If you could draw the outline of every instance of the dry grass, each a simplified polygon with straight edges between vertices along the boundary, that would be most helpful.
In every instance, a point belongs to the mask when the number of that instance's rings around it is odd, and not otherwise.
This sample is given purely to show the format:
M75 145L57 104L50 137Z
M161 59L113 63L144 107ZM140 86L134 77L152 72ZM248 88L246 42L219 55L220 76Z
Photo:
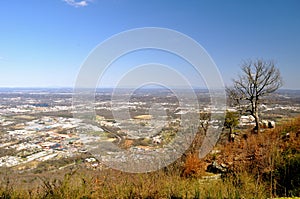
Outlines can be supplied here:
M296 166L294 173L289 171L292 168L296 165L300 165L300 116L287 122L279 126L275 129L269 129L257 134L247 134L246 138L242 139L240 142L236 142L222 147L222 154L217 158L219 162L230 164L230 169L232 173L237 173L245 171L256 178L258 183L263 182L265 183L270 196L283 195L287 196L300 194L300 189L296 186L300 187L300 174L296 175L300 170Z
M235 179L231 178L228 178L224 181L221 180L208 182L204 182L197 178L185 178L175 173L166 173L163 171L147 174L127 174L111 170L99 173L89 174L83 172L67 173L63 180L55 180L41 179L42 183L37 189L25 190L7 185L12 189L2 189L0 192L0 198L85 198L266 198L264 191L258 192L254 189L255 185L253 179L245 174L240 175L239 178L242 183L238 186L235 185Z

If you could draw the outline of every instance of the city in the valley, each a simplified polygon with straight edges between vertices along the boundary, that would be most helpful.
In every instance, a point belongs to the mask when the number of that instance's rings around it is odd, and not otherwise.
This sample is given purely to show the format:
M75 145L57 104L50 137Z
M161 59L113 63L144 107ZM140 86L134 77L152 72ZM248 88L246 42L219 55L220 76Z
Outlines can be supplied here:
M111 104L112 89L96 89L94 105L95 115L93 121L89 122L73 116L75 111L72 105L73 89L9 88L0 90L0 91L0 167L11 169L18 172L41 172L45 170L51 171L78 165L93 169L103 169L102 161L124 161L126 151L136 154L152 151L159 151L166 154L168 150L175 150L167 147L176 139L176 134L181 128L181 120L185 114L194 113L199 115L199 121L204 122L216 129L222 129L222 118L211 120L207 118L201 118L204 113L212 112L221 114L224 109L235 111L235 107L226 108L218 110L211 106L209 91L202 89L195 90L199 104L197 109L187 104L183 107L172 91L167 89L141 89L132 94L129 101L121 101L129 94L125 91L118 94L115 106ZM267 123L273 127L287 118L300 113L300 92L291 90L280 90L265 99L266 103L261 105L262 121ZM247 128L254 124L253 118L245 114L240 117L238 128ZM93 138L93 143L99 143L103 149L98 157L94 156L89 147L88 138ZM114 113L127 109L131 118L117 119ZM150 111L153 104L157 105L162 113ZM220 141L225 135L220 134ZM237 138L242 135L236 134Z

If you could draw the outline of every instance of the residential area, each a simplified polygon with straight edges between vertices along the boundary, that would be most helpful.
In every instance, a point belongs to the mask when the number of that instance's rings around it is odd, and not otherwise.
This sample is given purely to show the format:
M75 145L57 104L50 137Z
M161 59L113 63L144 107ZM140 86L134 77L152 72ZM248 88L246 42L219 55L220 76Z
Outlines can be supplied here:
M209 103L201 103L200 110L179 106L173 95L167 90L164 96L160 91L155 93L148 91L136 94L127 105L121 100L111 109L108 91L97 94L95 104L96 118L90 124L72 116L72 94L70 90L36 90L19 90L1 91L0 94L3 100L0 105L0 167L14 168L21 171L35 168L39 163L51 160L70 159L76 157L81 157L79 162L91 168L99 167L102 162L107 163L112 161L121 162L128 158L128 152L141 155L140 159L147 158L146 154L157 152L164 154L174 149L173 142L177 144L176 146L184 145L183 141L176 137L177 132L183 131L181 118L185 114L191 113L196 114L212 111L219 112L209 107ZM300 113L299 93L280 92L275 94L276 103L267 103L262 106L262 122L266 127L274 128L276 124L286 117L286 113L294 115ZM239 118L238 128L247 128L254 125L252 116L244 115ZM148 108L155 103L159 103L164 110L165 115L151 115ZM127 119L113 118L113 112L120 112L128 108L132 118ZM222 128L223 122L216 120L200 119L199 121L206 122L217 130ZM199 99L203 99L209 96L207 92L199 92ZM238 111L231 107L230 111ZM74 162L65 164L71 166Z

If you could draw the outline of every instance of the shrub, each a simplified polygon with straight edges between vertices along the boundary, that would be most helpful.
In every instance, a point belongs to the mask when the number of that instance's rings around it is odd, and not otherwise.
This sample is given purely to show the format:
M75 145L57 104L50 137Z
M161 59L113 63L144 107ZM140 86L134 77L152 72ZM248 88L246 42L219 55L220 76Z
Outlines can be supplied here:
M198 156L199 155L193 154L189 154L186 159L183 168L183 176L186 177L198 177L204 174L206 169L206 163L200 160Z

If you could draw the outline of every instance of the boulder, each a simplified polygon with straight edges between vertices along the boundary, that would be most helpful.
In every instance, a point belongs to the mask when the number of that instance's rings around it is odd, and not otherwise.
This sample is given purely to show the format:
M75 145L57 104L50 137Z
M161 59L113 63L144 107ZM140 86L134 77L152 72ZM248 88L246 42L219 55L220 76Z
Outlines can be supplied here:
M227 166L224 164L220 164L215 161L213 162L209 165L208 164L207 171L207 172L216 173L214 174L219 174L226 173L227 171Z

